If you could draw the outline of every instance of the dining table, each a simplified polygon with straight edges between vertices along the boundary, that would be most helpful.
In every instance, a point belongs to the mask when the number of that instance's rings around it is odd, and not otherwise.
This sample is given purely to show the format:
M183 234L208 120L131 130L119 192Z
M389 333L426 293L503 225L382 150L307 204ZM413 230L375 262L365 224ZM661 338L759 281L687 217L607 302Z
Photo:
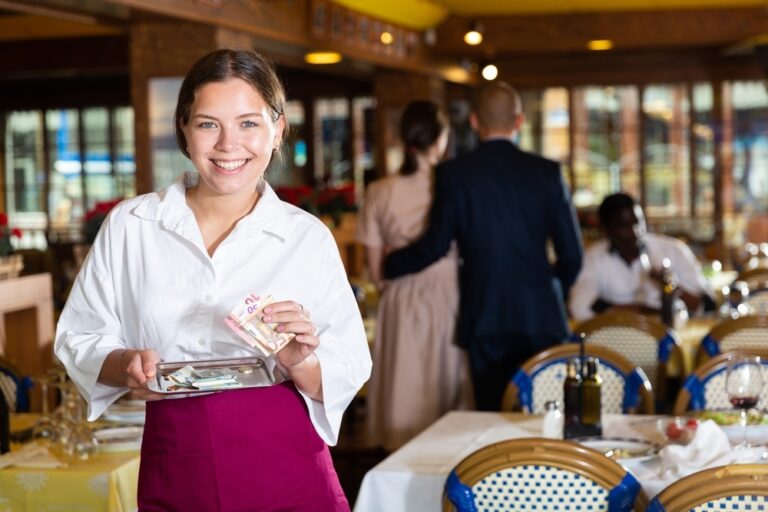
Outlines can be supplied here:
M519 413L464 411L452 411L443 416L414 438L370 470L364 476L354 508L354 512L419 512L440 510L444 485L449 472L464 458L479 449L494 443L515 438L542 437L542 416ZM643 440L653 445L659 445L667 440L656 423L665 416L641 415L604 414L602 418L604 439ZM636 476L649 500L672 482L661 477L661 462L658 456L619 461Z
M75 457L66 457L53 451L58 461L64 463L64 467L23 467L11 466L0 469L0 512L32 512L45 511L68 512L131 512L137 510L137 492L140 455L138 448L112 448L99 449L85 460ZM12 450L21 450L28 445L34 423L41 415L37 413L13 413L10 419L11 438L25 442L12 442Z

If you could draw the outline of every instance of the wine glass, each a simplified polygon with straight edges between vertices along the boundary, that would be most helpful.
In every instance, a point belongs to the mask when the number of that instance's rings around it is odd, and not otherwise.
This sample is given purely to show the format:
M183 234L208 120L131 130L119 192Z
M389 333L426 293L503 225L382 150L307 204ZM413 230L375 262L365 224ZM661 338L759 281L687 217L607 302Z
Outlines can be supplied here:
M762 362L759 356L737 354L729 358L726 373L726 390L730 403L740 411L743 434L743 439L736 448L749 447L747 440L747 411L757 405L764 386Z

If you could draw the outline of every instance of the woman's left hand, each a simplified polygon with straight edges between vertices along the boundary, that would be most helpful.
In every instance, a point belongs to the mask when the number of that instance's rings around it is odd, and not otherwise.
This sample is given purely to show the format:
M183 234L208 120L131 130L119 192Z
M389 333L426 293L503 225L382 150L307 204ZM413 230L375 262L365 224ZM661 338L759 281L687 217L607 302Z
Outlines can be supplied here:
M264 308L262 318L264 322L277 324L277 332L295 333L295 338L276 354L276 359L283 368L289 370L305 361L316 349L320 341L316 334L315 327L311 321L309 312L299 303L292 301L283 301L270 304Z

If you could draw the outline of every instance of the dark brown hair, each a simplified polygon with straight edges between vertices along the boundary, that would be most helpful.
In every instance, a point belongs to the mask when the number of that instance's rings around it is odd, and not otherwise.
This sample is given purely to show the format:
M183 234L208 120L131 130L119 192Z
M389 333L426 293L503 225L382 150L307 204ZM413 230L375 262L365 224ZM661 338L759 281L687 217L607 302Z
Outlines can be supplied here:
M197 90L208 83L225 81L232 78L238 78L250 84L266 102L272 114L273 121L277 121L280 116L284 114L285 102L285 92L272 64L261 55L253 51L244 49L221 49L212 52L199 59L191 68L182 82L174 115L175 134L178 146L182 153L189 158L186 139L181 127L189 121L190 112ZM288 133L288 122L286 118L282 137Z
M435 143L444 129L449 125L446 117L435 103L423 100L410 102L406 107L401 118L400 129L401 140L405 146L404 159L400 171L401 175L409 175L416 172L418 163L416 153L426 150Z

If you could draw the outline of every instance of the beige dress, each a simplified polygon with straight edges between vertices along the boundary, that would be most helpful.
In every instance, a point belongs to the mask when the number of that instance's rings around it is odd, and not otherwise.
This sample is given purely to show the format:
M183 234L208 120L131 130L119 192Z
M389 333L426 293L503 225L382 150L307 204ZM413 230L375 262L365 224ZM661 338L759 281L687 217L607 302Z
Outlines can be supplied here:
M404 276L388 283L381 295L378 311L373 356L373 373L369 383L368 406L369 433L373 442L389 450L398 448L448 411L455 409L465 409L471 406L471 391L468 367L465 352L454 344L455 329L458 306L457 252L454 246L447 255L419 273ZM418 172L409 176L390 176L370 184L358 223L357 240L369 247L396 249L409 244L421 234L427 221L432 195L431 172Z

